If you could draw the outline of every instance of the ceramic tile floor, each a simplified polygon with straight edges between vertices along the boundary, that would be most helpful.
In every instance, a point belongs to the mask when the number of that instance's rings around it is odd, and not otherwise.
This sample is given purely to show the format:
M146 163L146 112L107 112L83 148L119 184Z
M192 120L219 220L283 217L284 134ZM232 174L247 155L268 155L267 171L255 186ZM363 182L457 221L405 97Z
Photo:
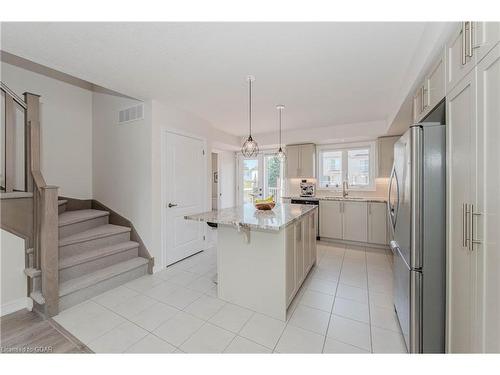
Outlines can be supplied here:
M131 353L272 353L406 353L403 339L392 305L392 269L390 253L385 250L344 246L318 241L318 259L292 304L287 322L280 321L242 307L218 299L214 280L216 276L216 250L212 248L178 263L153 275L148 275L100 295L62 312L54 319L94 351L104 353L124 352Z

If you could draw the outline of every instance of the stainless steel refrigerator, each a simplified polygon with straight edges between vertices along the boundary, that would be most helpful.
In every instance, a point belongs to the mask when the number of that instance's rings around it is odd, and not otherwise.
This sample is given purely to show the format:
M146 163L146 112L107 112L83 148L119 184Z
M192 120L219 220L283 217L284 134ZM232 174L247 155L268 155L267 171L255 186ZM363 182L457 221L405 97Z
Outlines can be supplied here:
M445 349L445 292L446 216L446 144L445 125L438 122L414 124L394 145L394 166L390 177L388 207L392 238L390 242L394 260L394 305L409 353L443 353Z

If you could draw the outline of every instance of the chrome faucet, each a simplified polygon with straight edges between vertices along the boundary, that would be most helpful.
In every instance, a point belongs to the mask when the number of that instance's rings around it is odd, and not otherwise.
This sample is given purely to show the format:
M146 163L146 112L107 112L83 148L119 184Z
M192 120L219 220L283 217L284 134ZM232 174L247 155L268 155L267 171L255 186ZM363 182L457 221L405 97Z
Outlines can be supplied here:
M348 195L348 188L349 188L347 179L343 181L342 186L342 194L343 198L346 198Z

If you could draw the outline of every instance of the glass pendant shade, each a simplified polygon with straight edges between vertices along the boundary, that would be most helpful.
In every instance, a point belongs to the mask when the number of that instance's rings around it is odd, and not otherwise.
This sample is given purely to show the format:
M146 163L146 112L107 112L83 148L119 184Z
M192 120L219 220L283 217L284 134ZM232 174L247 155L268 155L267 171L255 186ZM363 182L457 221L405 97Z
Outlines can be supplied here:
M252 136L250 135L243 145L241 151L244 156L248 158L256 156L258 154L259 150L257 142L253 140Z
M247 76L247 80L249 84L249 136L245 141L241 149L243 156L248 158L250 157L254 157L258 154L259 150L257 142L253 139L251 134L252 126L252 82L256 79L252 76Z
M283 147L279 147L279 149L275 156L279 159L282 160L286 159L286 155L282 148Z

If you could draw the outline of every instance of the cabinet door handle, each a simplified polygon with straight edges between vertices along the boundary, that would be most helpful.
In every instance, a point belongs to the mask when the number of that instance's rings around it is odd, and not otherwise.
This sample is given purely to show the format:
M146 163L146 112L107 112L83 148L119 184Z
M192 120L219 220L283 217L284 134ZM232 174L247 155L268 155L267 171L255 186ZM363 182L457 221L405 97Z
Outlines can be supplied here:
M467 216L467 204L465 203L463 203L462 208L462 247L466 247L467 241L467 237L466 233L467 229L466 230Z
M462 22L461 46L461 64L464 65L466 64L466 48L467 50L466 42L466 22Z
M480 240L475 240L474 237L474 227L475 229L474 221L474 217L477 216L481 216L482 214L483 213L475 212L474 211L474 205L471 204L470 207L470 215L471 231L470 246L470 250L473 251L474 249L474 245L476 244L480 244L483 242Z
M467 56L472 57L473 55L473 50L472 46L473 40L473 23L472 21L468 21L469 26L468 31L468 37L469 41L468 46Z
M421 90L421 112L423 112L425 108L424 103L424 86L422 86L420 90Z
M430 102L429 93L429 89L425 87L426 84L429 85L429 82L426 78L426 83L424 83L423 89L422 94L423 92L423 100L422 98L423 104L423 108L424 110L428 107Z

